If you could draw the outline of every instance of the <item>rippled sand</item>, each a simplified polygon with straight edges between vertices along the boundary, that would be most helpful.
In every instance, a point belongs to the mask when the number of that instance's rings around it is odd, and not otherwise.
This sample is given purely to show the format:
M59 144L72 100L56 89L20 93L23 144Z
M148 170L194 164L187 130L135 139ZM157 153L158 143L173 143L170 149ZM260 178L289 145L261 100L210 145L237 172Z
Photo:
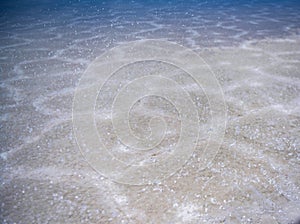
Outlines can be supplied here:
M300 218L300 53L300 35L287 35L281 38L264 38L265 34L272 36L277 24L283 32L297 29L270 19L267 9L262 8L253 18L252 25L264 21L273 28L262 30L256 36L243 30L243 15L225 20L227 13L221 14L224 20L219 23L220 33L227 33L226 38L212 39L198 35L204 31L198 25L187 27L194 22L184 18L179 29L175 19L161 24L157 18L163 16L158 9L155 18L145 16L145 21L131 26L130 9L127 9L126 23L117 23L125 16L115 11L110 12L116 21L113 31L111 27L94 25L101 21L112 18L102 17L72 17L66 29L63 23L48 20L47 24L43 16L31 26L24 27L15 21L2 23L1 27L9 27L1 37L1 133L0 137L1 151L0 157L1 179L0 197L1 204L0 219L2 223L183 223L291 223ZM126 41L147 38L161 38L173 40L193 49L210 65L222 87L227 107L227 127L223 144L210 168L203 171L197 151L178 173L158 184L143 186L129 186L116 183L100 175L89 166L80 153L72 128L72 100L81 75L92 60L107 49ZM161 113L156 107L157 99L151 99L136 108L137 115L145 115L149 111ZM173 131L169 133L171 137L177 130L176 116L166 104L167 115ZM194 18L195 23L203 17L210 24L209 15L200 15ZM208 35L219 33L212 23ZM257 38L251 41L240 41L241 37L248 39ZM66 19L70 19L67 13L61 15ZM148 126L141 122L140 129ZM296 14L288 14L296 19ZM30 21L31 17L21 17ZM167 141L165 147L172 144ZM178 36L187 31L186 35ZM179 11L181 17L185 14Z
M196 152L182 170L159 185L139 186L128 186L114 183L104 178L91 169L81 156L72 131L71 104L77 80L85 66L75 62L66 62L56 59L39 60L35 59L30 62L20 63L14 66L14 71L17 75L2 83L2 128L5 134L1 135L2 140L1 167L2 171L1 202L1 212L4 222L34 223L57 222L77 223L81 222L104 223L147 223L151 222L172 223L201 223L205 222L246 223L290 223L300 215L299 165L300 83L299 77L300 61L300 39L296 36L292 36L287 39L270 39L245 43L238 47L218 48L209 48L198 52L212 68L222 87L228 109L228 121L224 142L211 168L201 171Z

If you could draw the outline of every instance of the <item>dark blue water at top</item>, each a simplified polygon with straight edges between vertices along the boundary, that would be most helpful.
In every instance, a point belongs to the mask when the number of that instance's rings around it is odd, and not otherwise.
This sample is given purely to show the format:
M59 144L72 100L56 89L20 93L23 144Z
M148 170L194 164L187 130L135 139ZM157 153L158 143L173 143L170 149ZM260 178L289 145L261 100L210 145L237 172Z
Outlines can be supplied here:
M70 32L79 35L83 32L101 33L114 42L150 38L163 38L180 42L188 45L203 46L218 46L235 44L245 40L258 39L268 37L281 37L287 35L299 33L300 23L300 1L220 1L140 1L48 1L28 0L24 1L13 1L1 2L1 16L0 23L1 37L6 37L9 33L13 33L17 30L32 29L32 32L43 32L43 28L65 28L55 30L63 35ZM88 31L85 29L92 26L92 30Z

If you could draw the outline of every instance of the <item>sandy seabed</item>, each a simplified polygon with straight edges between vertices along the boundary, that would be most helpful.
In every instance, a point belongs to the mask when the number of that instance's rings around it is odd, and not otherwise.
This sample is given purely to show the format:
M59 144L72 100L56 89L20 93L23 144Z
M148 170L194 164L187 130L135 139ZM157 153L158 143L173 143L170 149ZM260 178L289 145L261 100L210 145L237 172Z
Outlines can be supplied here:
M76 59L70 48L67 52L62 51L54 57L54 52L37 44L33 52L17 41L3 50L2 58L1 107L1 207L0 218L3 223L294 223L300 216L300 40L299 36L289 36L281 39L267 39L247 42L233 47L210 47L195 50L211 67L221 85L228 111L226 133L221 147L213 163L209 169L202 170L197 151L180 171L158 184L139 186L129 186L116 183L100 175L91 168L81 155L72 130L72 101L76 86L82 74L95 55L89 55L88 50L81 52L81 59ZM157 110L155 105L156 99L151 99L143 103L145 109L137 108L139 114ZM167 116L172 122L174 114L170 110ZM11 48L22 50L12 52ZM174 127L173 132L179 131Z

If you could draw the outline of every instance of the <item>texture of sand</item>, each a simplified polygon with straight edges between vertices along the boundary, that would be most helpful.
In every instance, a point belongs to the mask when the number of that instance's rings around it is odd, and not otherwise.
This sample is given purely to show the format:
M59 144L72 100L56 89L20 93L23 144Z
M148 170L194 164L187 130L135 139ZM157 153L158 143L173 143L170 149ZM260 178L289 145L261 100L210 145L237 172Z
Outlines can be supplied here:
M292 1L284 1L280 4L266 1L233 5L229 2L185 5L181 0L174 6L168 3L155 6L133 1L129 4L122 1L108 1L94 5L87 1L40 1L40 6L34 1L27 5L19 1L5 2L10 10L1 14L0 27L0 70L1 74L0 139L0 223L7 223L207 223L292 223L300 217L300 64L299 10ZM199 139L198 148L184 167L172 176L158 183L140 186L125 185L113 182L93 170L82 156L73 131L72 116L72 104L76 88L86 68L96 57L119 44L142 39L162 39L176 42L194 50L208 63L222 88L227 109L227 126L222 145L211 166L203 171L201 152L206 139ZM133 107L130 116L133 131L141 138L149 134L148 121L153 115L163 117L168 126L164 141L152 153L139 154L118 143L107 120L110 112L108 105L112 103L112 89L118 89L116 83L125 81L139 71L168 73L185 77L181 80L198 106L203 130L212 131L205 126L210 120L210 107L203 91L196 88L182 72L153 61L149 65L137 64L116 73L97 99L95 122L107 148L118 158L130 162L137 159L148 163L172 149L179 137L180 121L173 105L158 97L145 98Z
M2 101L1 124L5 134L0 135L2 139L1 168L2 172L1 199L1 218L4 223L78 223L82 222L95 223L240 223L289 223L299 218L300 210L299 140L300 108L300 39L296 36L291 36L285 39L269 39L258 41L247 42L238 47L216 48L208 48L198 52L209 64L217 77L223 90L228 112L226 133L222 146L211 167L203 171L196 151L189 161L178 173L158 184L143 186L128 186L115 183L96 173L84 160L80 153L72 132L71 105L77 81L86 65L77 62L63 62L52 58L41 60L36 58L45 51L35 51L25 57L32 57L31 61L14 66L14 71L19 76L13 76L2 83ZM176 142L177 123L176 116L171 107L155 98L149 98L133 109L133 119L139 119L141 129L148 127L142 122L147 114L166 112L165 117L171 127L169 137ZM163 111L157 108L157 104L165 105ZM171 143L167 141L163 147L172 147ZM107 146L114 141L107 140ZM99 129L106 127L100 125ZM203 118L208 115L203 113Z

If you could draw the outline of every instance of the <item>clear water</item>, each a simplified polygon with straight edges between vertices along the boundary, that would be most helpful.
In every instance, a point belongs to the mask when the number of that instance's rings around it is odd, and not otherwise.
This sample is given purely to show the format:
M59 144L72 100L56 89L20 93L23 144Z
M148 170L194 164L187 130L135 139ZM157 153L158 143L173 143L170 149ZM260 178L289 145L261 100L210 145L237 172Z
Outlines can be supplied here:
M6 223L292 223L300 217L300 137L300 1L158 1L89 1L13 0L0 2L0 101L0 167L1 171L0 202L0 223ZM80 153L72 127L72 101L80 79L88 66L96 57L110 49L129 40L159 39L173 41L193 50L205 59L215 74L223 91L228 115L227 127L223 144L210 169L203 171L197 151L179 172L161 183L143 186L127 186L113 182L91 169ZM134 130L143 133L148 127L142 118L152 113L160 115L165 111L165 119L170 125L164 147L172 148L174 139L178 138L179 122L171 106L156 98L150 98L133 107L133 120L137 125ZM100 113L99 130L107 134L106 145L130 160L135 160L126 147L116 144L111 130L105 125L106 117ZM115 78L115 83L124 81L134 73L123 69ZM99 99L110 100L112 95L108 86ZM200 105L205 109L206 101L201 99ZM134 71L143 71L137 64ZM186 85L193 91L194 85ZM161 65L155 65L162 71Z
M298 33L300 24L300 1L219 1L13 1L1 4L1 25L2 37L9 35L21 35L28 32L32 29L51 35L59 35L63 39L68 39L73 42L82 35L106 43L147 38L164 38L182 43L192 47L207 46L223 46L236 44L244 40L283 36L293 33Z

